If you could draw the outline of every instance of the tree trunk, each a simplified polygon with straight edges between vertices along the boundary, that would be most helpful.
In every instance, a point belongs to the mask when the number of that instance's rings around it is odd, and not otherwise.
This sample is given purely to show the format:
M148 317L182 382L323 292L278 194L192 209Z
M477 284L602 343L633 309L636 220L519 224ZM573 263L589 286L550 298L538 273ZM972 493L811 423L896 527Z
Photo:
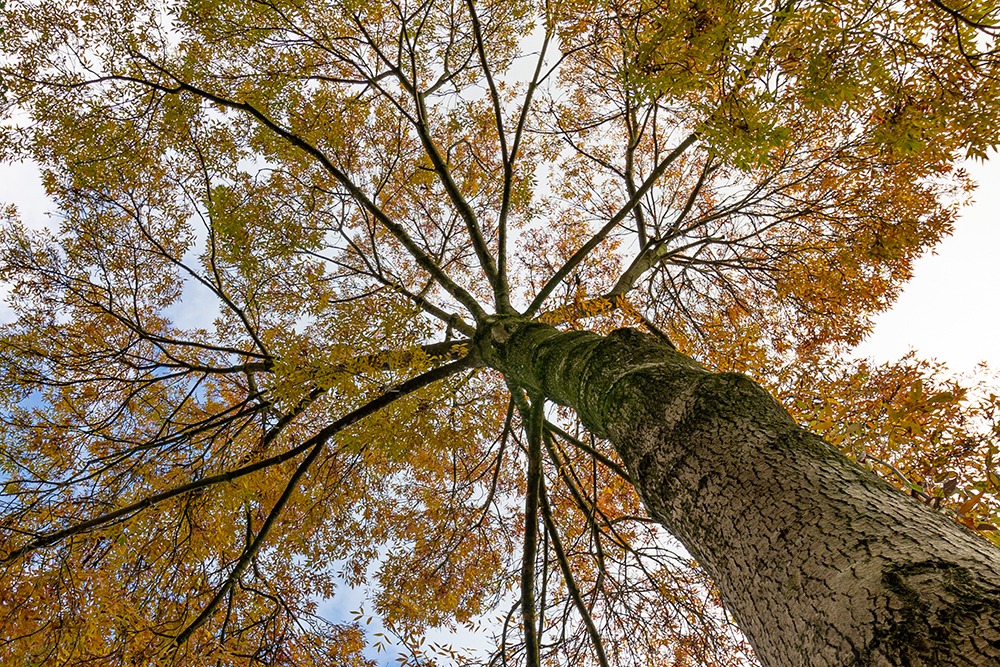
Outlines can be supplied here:
M612 442L633 477L650 514L679 539L714 579L726 604L766 666L870 666L939 667L1000 665L1000 549L938 512L910 498L853 463L815 435L799 427L779 403L744 375L710 372L650 336L625 328L604 337L584 332L560 332L545 325L497 317L482 327L476 342L484 361L519 385L575 409L588 429Z

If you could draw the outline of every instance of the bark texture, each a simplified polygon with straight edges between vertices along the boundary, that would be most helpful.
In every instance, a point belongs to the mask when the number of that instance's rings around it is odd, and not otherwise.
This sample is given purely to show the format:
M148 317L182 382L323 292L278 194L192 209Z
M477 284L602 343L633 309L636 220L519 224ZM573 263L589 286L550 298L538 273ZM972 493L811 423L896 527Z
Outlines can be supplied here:
M604 337L584 332L560 332L547 325L495 317L480 329L476 343L485 362L521 386L575 409L589 429L612 442L629 470L651 515L682 541L714 579L728 607L767 667L803 666L1000 667L1000 550L945 516L908 497L850 461L818 437L799 427L781 405L756 384L741 374L707 372L695 362L640 332L622 329Z

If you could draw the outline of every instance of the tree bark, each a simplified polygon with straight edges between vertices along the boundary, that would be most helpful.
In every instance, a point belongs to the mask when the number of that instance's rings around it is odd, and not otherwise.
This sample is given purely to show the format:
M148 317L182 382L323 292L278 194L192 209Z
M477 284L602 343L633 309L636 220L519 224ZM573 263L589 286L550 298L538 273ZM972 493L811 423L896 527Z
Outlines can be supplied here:
M589 430L613 443L628 469L650 514L676 536L713 578L728 608L767 667L808 666L997 667L1000 663L1000 549L940 513L912 499L855 464L818 437L799 427L784 408L758 385L738 373L710 373L690 359L638 331L623 329L604 337L585 332L560 332L550 326L497 316L482 326L475 342L485 362L517 384L575 409Z

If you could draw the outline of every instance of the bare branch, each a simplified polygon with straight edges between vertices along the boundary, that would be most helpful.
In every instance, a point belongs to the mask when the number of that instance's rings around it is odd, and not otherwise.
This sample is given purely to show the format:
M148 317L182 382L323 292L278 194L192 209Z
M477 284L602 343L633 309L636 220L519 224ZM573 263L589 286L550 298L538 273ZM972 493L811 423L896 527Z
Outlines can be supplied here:
M541 288L529 306L525 314L530 317L534 315L551 293L587 256L596 247L626 218L641 199L653 186L666 169L697 140L697 133L691 133L680 144L657 165L636 192L622 208L568 260L564 264Z
M570 596L587 629L588 634L596 652L601 667L609 667L608 661L600 635L587 605L584 601L572 573L571 568L562 545L557 526L552 517L544 484L543 482L540 486L540 506L547 533L550 538L556 557Z

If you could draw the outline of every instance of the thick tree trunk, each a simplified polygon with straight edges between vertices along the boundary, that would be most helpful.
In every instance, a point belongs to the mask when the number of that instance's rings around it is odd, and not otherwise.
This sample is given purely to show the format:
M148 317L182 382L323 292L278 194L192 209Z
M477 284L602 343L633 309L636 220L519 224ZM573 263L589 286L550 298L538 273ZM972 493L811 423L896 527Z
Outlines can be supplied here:
M844 667L850 665L923 667L1000 666L1000 550L946 517L908 497L848 460L818 437L800 428L774 398L741 374L707 372L696 363L650 337L632 330L621 330L604 337L582 332L561 333L549 326L498 317L482 328L476 342L485 362L518 384L576 410L589 429L613 443L634 479L650 514L681 540L715 580L727 605L766 666Z

